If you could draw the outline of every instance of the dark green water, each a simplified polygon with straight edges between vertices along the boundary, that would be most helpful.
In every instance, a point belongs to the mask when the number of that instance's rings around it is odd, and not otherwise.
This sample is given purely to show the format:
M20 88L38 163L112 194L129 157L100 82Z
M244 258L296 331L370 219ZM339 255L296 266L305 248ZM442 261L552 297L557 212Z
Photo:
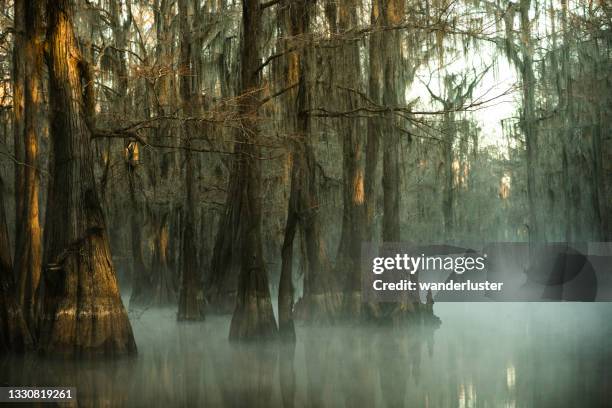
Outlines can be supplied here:
M140 356L132 360L85 362L62 362L21 357L2 361L0 368L2 385L75 386L80 406L191 407L273 407L277 406L320 407L599 407L612 406L612 304L436 304L436 312L442 320L442 326L434 331L410 329L397 330L349 327L326 328L299 326L295 348L280 345L262 346L235 346L227 342L229 319L213 317L201 324L177 324L173 311L148 311L132 318Z

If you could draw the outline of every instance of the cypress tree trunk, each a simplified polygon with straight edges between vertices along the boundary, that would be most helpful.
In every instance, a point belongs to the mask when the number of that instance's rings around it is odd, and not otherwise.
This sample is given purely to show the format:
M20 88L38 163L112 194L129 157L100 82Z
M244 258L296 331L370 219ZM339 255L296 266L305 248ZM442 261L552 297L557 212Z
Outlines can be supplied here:
M181 250L182 270L182 276L179 300L178 315L178 320L204 320L204 313L202 283L198 275L198 262L195 231L195 224L196 220L195 211L194 182L194 169L191 147L191 134L196 129L191 129L187 121L183 125L185 145L185 186L186 190L185 199L184 225ZM194 99L191 80L193 76L190 25L188 14L188 0L179 0L180 50L180 62L182 75L179 82L183 113L186 116L191 116L193 109Z
M14 268L18 281L18 300L30 329L34 329L36 320L36 294L39 283L42 259L41 234L39 219L39 210L38 135L41 131L42 97L43 30L42 21L42 1L32 0L30 1L16 1L15 6L15 20L24 23L17 25L22 31L17 31L15 45L15 63L24 65L15 68L15 80L22 83L15 88L22 90L16 92L18 99L22 93L23 110L17 114L20 108L16 107L15 142L16 157L22 159L16 167L16 190L17 214ZM22 114L23 120L18 116Z
M39 339L40 350L44 353L74 356L95 354L112 355L123 355L136 353L136 347L129 320L121 300L110 252L106 227L95 184L90 143L93 107L93 93L87 64L81 55L73 28L72 11L69 0L47 1L48 22L49 28L47 34L48 50L49 92L51 112L50 131L53 153L47 208L44 260L45 264Z
M365 238L371 242L375 242L375 223L374 218L376 209L377 197L377 185L379 184L377 179L381 134L381 130L383 123L379 117L375 116L368 119L365 167L365 195L366 229ZM368 96L375 103L382 104L381 96L383 85L383 69L382 54L383 34L378 30L374 30L369 39L369 63ZM372 0L371 23L373 27L380 28L383 22L381 15L383 13L381 0Z
M10 243L6 219L4 191L4 183L0 177L0 355L10 352L23 352L29 349L32 345L32 341L29 330L23 317L22 310L17 301L15 284L12 267Z
M383 173L382 177L383 203L382 242L397 242L401 241L400 212L400 158L399 153L400 145L397 118L390 112L384 116L383 131ZM382 95L383 105L387 107L399 106L404 99L401 95L404 89L400 80L401 43L398 31L391 28L402 21L404 14L404 2L400 0L385 0L383 4L380 17L383 22L383 26L388 28L383 34L383 88ZM401 303L379 305L384 318L389 318L392 323L397 324L412 315L420 302L418 291L406 295ZM410 277L414 281L418 280L418 273Z
M236 172L238 185L236 201L231 204L237 206L240 224L241 264L236 304L231 323L229 339L235 341L269 338L276 334L277 328L269 293L268 279L263 258L261 228L262 217L261 200L261 176L260 149L257 144L259 133L257 122L259 103L258 94L261 87L260 73L256 70L260 63L260 53L261 17L262 9L258 0L243 0L243 11L241 53L241 85L242 91L239 104L242 128L235 146L236 159L233 171Z
M397 121L392 113L388 113L384 119L383 132L383 177L382 181L383 189L383 242L396 242L400 240L400 223L399 208L400 202L399 139L398 130L396 129ZM383 105L389 107L398 106L401 98L398 94L403 88L399 80L399 65L401 46L398 31L392 29L384 32L383 37L384 48L383 53L384 57L383 72ZM386 0L382 9L381 18L385 27L392 27L403 19L404 3L400 0Z
M141 243L143 239L141 224L142 220L140 216L142 212L136 196L136 184L137 166L128 161L127 166L131 210L130 223L130 236L132 256L132 290L129 303L129 308L146 306L151 302L152 296L151 278L150 273L144 262Z
M238 276L240 272L240 258L232 255L240 252L239 219L238 208L234 202L239 196L240 183L236 172L232 170L228 184L228 194L226 200L225 208L218 226L211 264L211 273L206 292L207 300L211 311L224 314L231 313L236 303L236 298L238 283Z
M448 112L444 114L443 127L444 137L443 148L445 176L443 192L444 192L443 203L444 231L446 243L450 243L453 237L453 229L454 225L453 218L453 203L454 199L453 194L453 145L455 136L454 121L454 117ZM452 104L445 104L444 108L447 110L451 108Z
M544 232L540 225L538 206L538 201L536 195L536 166L538 166L538 150L535 105L535 86L536 82L533 67L533 45L531 39L531 25L529 15L531 0L520 0L519 4L521 37L523 42L525 42L521 69L522 81L523 103L523 109L522 126L525 134L526 146L527 189L529 212L529 237L531 243L537 243L546 240Z
M365 218L364 199L363 139L358 130L358 120L354 118L344 118L339 121L343 160L343 209L342 230L338 254L337 269L344 275L345 281L344 287L345 291L344 308L350 317L359 317L361 313L361 277L360 262L361 246L364 235ZM333 63L335 70L331 75L332 82L347 88L358 87L360 67L359 50L357 43L352 41L341 45L339 51L334 51L335 59ZM337 26L335 19L336 13L330 9L328 13L328 18L333 17L335 21L330 21L330 26L336 30L335 34L342 34L349 30L357 25L357 2L353 0L343 0L338 3L337 18ZM340 106L347 111L355 108L359 103L352 93L343 97Z
M164 208L160 208L153 211L151 215L154 231L154 247L151 261L152 289L151 305L158 307L176 306L177 298L172 275L172 271L169 266L168 260L169 256L169 220L170 213L168 209Z
M24 145L25 123L25 94L24 90L25 84L26 69L25 54L26 34L24 30L26 17L26 0L15 1L14 8L14 18L15 34L13 52L12 70L13 88L13 121L12 125L14 138L15 160L16 160L14 185L15 193L15 219L20 220L23 212L24 192L24 166L18 164L24 162L24 156L25 150ZM21 237L17 237L18 242Z
M383 192L383 229L382 233L384 242L396 242L400 241L399 193L400 184L399 173L399 136L395 127L395 120L391 113L385 117L383 144L383 176L382 180ZM397 96L395 90L397 84L395 74L395 63L390 59L386 61L385 72L383 100L385 106L397 106ZM399 47L399 42L390 38L387 40ZM398 34L392 32L391 36Z
M295 340L295 330L293 318L294 299L293 274L293 245L296 232L298 226L297 191L297 184L294 180L296 170L294 162L292 164L291 187L285 231L281 254L281 271L279 284L278 301L279 334L283 339Z
M303 0L290 3L288 19L288 32L301 51L290 53L287 76L292 81L298 80L298 91L291 94L296 103L289 113L293 118L292 123L295 128L296 139L293 144L291 180L291 194L288 211L287 229L283 246L283 268L281 272L281 281L288 290L291 273L292 245L296 221L301 226L306 247L307 271L304 277L304 293L300 303L301 315L306 319L320 322L333 320L338 312L340 301L331 275L331 271L322 237L319 218L319 190L317 176L317 166L315 157L309 117L306 113L310 104L311 53L308 45L303 45L304 38L310 32L310 16L314 3L309 0ZM290 276L283 276L285 272Z

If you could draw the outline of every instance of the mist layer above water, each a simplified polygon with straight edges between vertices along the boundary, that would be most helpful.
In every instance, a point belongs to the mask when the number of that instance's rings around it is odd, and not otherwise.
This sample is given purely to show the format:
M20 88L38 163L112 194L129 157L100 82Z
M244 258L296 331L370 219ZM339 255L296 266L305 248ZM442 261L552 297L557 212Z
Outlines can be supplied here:
M436 304L436 312L443 321L438 330L349 327L316 327L297 325L297 345L231 345L227 339L229 318L211 317L202 324L177 323L174 310L150 310L131 316L139 349L138 358L130 360L74 362L20 358L3 361L0 377L3 385L76 386L78 402L83 405L168 407L175 406L217 406L239 407L249 400L249 406L271 407L276 406L368 406L454 407L491 406L546 407L604 406L612 400L612 392L608 386L612 381L612 326L609 317L612 313L612 304Z

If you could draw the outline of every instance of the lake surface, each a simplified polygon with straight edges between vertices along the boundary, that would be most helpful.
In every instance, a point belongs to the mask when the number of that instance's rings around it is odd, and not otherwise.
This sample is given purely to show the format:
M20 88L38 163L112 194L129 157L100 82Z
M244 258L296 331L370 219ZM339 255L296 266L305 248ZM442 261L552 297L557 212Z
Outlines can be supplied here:
M192 407L274 407L278 406L313 407L599 407L612 406L612 304L576 303L551 304L437 303L434 310L443 322L437 330L406 328L402 330L356 327L317 327L298 325L295 347L277 344L241 346L228 343L229 318L211 317L204 323L177 323L172 310L151 310L131 316L139 351L138 357L130 360L70 362L38 359L30 357L11 358L0 363L0 381L5 385L76 386L79 406Z

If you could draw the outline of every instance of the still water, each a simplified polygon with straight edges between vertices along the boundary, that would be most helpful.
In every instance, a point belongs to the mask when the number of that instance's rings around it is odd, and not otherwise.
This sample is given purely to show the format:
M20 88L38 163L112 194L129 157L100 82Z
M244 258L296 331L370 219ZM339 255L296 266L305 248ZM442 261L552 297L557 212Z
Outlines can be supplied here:
M131 316L139 351L136 359L112 361L64 362L24 357L1 361L0 380L3 385L76 386L79 406L190 407L375 407L612 407L612 304L491 304L439 303L434 307L443 324L436 330L414 329L394 330L381 328L343 327L326 328L298 325L296 346L240 346L228 344L229 318L211 317L204 323L177 323L172 310L150 310Z

